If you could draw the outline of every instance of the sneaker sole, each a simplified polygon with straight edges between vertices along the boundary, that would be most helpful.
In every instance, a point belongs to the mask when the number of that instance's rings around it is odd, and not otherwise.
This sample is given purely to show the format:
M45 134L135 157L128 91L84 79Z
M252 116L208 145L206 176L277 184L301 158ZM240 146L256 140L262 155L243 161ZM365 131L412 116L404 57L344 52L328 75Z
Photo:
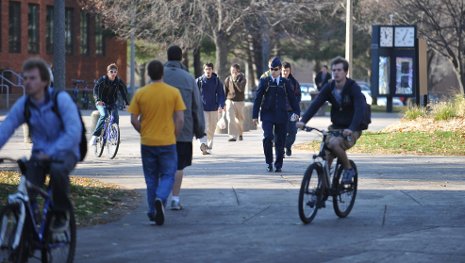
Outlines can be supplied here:
M155 223L158 225L163 225L164 223L164 208L161 200L157 199L155 202L156 215L155 216Z

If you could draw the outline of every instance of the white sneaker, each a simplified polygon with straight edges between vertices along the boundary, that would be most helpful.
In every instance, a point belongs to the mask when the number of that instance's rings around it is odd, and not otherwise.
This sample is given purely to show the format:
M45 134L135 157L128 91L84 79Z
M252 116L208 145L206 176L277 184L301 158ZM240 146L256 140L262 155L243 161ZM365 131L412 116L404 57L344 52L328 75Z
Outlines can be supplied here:
M91 141L90 139L90 144L91 146L95 146L97 143L97 136L92 136Z

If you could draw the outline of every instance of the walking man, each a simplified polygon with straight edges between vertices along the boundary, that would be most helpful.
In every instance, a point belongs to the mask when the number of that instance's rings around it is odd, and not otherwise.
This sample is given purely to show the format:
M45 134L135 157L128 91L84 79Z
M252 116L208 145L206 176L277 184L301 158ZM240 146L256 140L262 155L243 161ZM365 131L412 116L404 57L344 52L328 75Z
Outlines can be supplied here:
M240 68L239 64L233 64L230 69L231 75L226 78L224 82L225 87L226 99L226 109L228 124L228 129L229 141L232 142L238 140L242 141L243 139L244 105L245 95L246 79L244 75L240 72Z
M273 172L273 141L275 141L275 146L276 160L274 164L276 173L282 172L285 140L287 130L288 120L287 101L288 101L297 117L300 115L300 109L298 105L294 94L287 79L280 77L282 68L280 59L277 56L269 60L270 75L260 79L253 107L253 120L257 125L259 113L262 124L262 128L264 132L263 147L268 172Z
M148 216L150 221L154 221L158 225L162 225L165 219L164 214L164 209L168 197L172 190L177 166L176 137L181 133L184 122L184 110L186 109L179 90L163 82L163 74L164 68L161 62L155 60L150 62L147 68L150 78L152 82L137 91L134 96L128 110L131 114L131 123L135 129L140 133L141 139L141 155L145 180L147 187Z
M183 208L180 202L180 191L184 173L184 169L192 164L193 148L193 137L200 138L204 136L205 130L205 124L202 104L200 100L199 90L193 76L189 74L187 70L181 62L182 58L182 49L178 46L170 46L167 51L168 62L164 66L164 82L176 88L180 91L186 107L184 114L184 125L182 130L176 139L177 159L178 159L176 175L172 193L171 210L180 210Z
M214 68L213 63L206 63L204 66L204 74L196 80L199 88L204 111L205 124L206 128L205 130L206 136L200 139L201 144L200 149L204 155L210 154L213 146L213 140L219 115L221 115L225 106L225 97L223 85L219 79L216 73L213 72Z
M126 105L129 105L127 94L127 90L126 86L122 80L117 76L118 68L116 64L113 63L107 66L107 74L101 77L96 83L94 87L93 92L94 98L96 102L96 107L99 112L100 116L98 120L90 142L91 145L96 145L97 139L100 135L102 131L106 117L107 119L110 109L114 118L115 122L119 124L119 118L117 105L118 97L118 91L124 100Z
M294 115L292 108L288 100L287 106L288 116L288 120L287 133L285 143L285 150L286 156L292 156L292 146L295 141L297 132L296 122L298 119L296 115ZM287 62L283 62L282 77L288 79L292 92L296 99L297 104L300 104L301 98L301 90L299 82L295 79L293 75L292 76L291 64Z
M323 87L325 85L331 80L331 75L328 71L328 69L327 65L323 65L320 72L316 75L315 79L315 83L317 87L317 90L320 91Z

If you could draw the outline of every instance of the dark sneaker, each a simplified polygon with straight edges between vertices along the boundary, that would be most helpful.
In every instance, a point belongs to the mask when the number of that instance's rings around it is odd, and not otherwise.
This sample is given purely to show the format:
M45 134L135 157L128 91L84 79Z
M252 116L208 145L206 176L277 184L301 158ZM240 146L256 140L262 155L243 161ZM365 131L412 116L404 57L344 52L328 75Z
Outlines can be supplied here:
M227 141L231 142L235 142L236 140L236 138L231 138Z
M172 200L171 203L171 210L182 210L183 208L181 204L180 205L180 201Z
M275 171L277 173L281 173L282 172L282 168L278 167L280 168L276 168Z
M155 207L156 211L154 220L157 225L163 225L164 223L164 206L162 200L158 198L156 198L155 203Z
M355 175L355 171L352 167L351 169L344 169L343 175L341 183L346 185L348 184L352 184L353 182L353 178Z
M209 154L207 145L203 143L202 143L200 147L200 151L201 150L203 155L207 155Z
M286 148L286 156L291 156L292 155L292 151L291 148Z
M155 220L155 214L153 213L148 212L147 215L150 221L154 222Z
M69 213L67 212L56 212L55 216L52 219L52 221L50 225L50 231L52 232L52 236L53 242L65 242L68 240L68 236L67 232L69 231Z
M273 172L273 167L270 163L267 167L267 171L269 172Z
M243 136L241 134L239 137L239 141L243 141Z

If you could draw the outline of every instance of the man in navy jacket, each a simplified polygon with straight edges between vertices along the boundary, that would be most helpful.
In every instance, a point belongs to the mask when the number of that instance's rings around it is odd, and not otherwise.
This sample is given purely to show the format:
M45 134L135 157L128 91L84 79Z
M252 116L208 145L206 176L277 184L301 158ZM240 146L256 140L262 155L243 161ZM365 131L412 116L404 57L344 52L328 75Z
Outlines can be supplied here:
M343 184L351 184L355 171L351 165L346 153L347 150L354 146L361 133L361 125L363 117L363 108L366 101L362 95L360 87L351 79L347 77L349 65L346 59L339 57L333 60L331 64L331 68L334 79L330 84L323 87L319 94L304 114L300 122L295 125L301 129L315 114L322 105L328 100L331 104L331 119L332 125L328 128L331 130L340 130L343 136L328 136L327 147L341 160L344 170L342 181ZM332 159L329 160L330 164Z
M274 164L276 172L281 172L283 164L285 139L287 131L288 118L287 101L296 115L300 115L300 109L293 91L287 79L281 77L281 62L278 57L274 57L269 62L270 74L261 78L257 91L253 109L253 121L258 124L258 117L259 113L262 124L262 128L264 132L263 146L268 172L273 172L273 140L275 140L275 146L276 160Z

